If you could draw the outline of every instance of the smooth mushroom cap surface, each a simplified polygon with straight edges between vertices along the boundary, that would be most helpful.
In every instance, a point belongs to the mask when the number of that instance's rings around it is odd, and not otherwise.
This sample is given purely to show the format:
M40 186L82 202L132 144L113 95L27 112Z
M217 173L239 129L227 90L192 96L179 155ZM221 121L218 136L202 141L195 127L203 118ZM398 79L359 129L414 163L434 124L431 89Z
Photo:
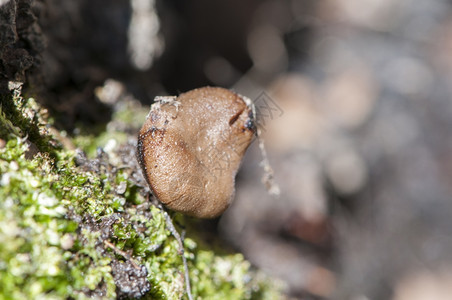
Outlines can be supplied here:
M213 218L224 212L231 202L234 195L234 189L235 177L244 153L252 141L255 130L253 122L253 113L250 100L226 89L214 87L204 87L184 93L177 97L159 97L160 101L152 105L148 116L139 134L138 141L138 159L143 170L144 175L156 197L170 209L189 215L202 218Z

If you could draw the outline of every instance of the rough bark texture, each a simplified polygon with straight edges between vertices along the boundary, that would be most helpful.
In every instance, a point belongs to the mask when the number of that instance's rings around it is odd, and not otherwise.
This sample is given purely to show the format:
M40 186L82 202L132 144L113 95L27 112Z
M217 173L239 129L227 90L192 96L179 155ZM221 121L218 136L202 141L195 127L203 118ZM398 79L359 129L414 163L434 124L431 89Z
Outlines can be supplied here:
M14 81L25 82L27 76L32 73L41 62L41 55L45 47L44 39L39 26L36 21L34 1L30 0L9 0L0 4L0 94L8 93L8 81Z

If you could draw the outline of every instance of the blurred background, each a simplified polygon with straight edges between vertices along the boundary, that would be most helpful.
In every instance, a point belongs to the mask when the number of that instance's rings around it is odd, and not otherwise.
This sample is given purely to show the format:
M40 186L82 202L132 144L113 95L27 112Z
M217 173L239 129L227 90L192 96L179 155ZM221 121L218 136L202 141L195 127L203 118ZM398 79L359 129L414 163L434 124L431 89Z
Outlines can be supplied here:
M94 90L113 80L143 105L149 106L156 95L173 95L206 85L230 88L254 100L258 109L270 163L281 192L279 197L270 196L261 181L263 170L260 165L262 158L256 142L250 147L237 180L236 198L232 206L221 218L210 223L212 231L257 266L270 274L287 282L287 294L294 299L349 299L356 300L389 299L399 300L450 299L452 290L452 4L445 0L416 1L412 0L246 0L195 0L191 1L115 0L86 0L76 1L36 0L31 6L38 23L25 22L18 27L28 53L35 58L34 65L27 67L29 88L44 95L40 100L54 113L56 126L75 136L81 123L86 126L108 122L113 111ZM19 1L24 11L30 1Z

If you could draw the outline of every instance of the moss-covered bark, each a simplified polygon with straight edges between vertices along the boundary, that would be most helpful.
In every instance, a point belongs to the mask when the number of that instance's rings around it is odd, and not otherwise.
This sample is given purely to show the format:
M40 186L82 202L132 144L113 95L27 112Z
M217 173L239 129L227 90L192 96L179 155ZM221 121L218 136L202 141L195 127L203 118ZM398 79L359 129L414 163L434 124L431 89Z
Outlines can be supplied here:
M55 131L48 122L42 109L31 99L23 99L17 91L15 97L5 97L0 105L0 283L0 299L59 299L97 297L111 299L121 297L143 297L151 299L179 299L185 297L183 266L178 244L167 228L162 211L152 204L146 195L146 188L139 183L137 171L132 169L129 163L133 158L133 146L127 146L127 135L119 134L112 126L100 136L79 136L75 143L95 152L92 145L105 146L97 150L97 157L89 159L79 150L70 150L65 144L75 142L64 137L64 133ZM241 254L220 255L209 249L201 249L189 235L185 240L185 255L188 262L193 296L198 299L274 299L280 297L279 288L263 274L252 269ZM144 113L142 107L128 104L118 110L113 125L125 123Z

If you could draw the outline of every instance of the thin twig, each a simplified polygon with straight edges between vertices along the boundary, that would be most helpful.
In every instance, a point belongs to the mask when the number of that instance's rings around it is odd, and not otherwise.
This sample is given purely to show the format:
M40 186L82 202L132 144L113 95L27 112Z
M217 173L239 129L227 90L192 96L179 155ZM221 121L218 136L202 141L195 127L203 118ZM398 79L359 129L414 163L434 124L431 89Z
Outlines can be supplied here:
M265 185L269 194L277 198L280 194L280 189L277 183L275 182L274 177L274 172L272 167L271 167L265 147L265 143L262 134L261 130L258 126L257 129L257 135L259 148L261 152L261 154L263 158L260 165L262 166L264 170L264 174L262 180L262 181Z
M137 269L137 270L141 270L141 269L136 262L132 259L130 255L116 247L115 245L110 242L106 240L105 239L104 243L106 246L114 250L114 252L120 255L121 255L132 263L133 267Z
M264 173L262 179L262 181L265 185L268 192L271 196L278 197L280 194L280 189L278 185L274 179L274 173L269 161L267 153L265 148L265 144L264 140L262 136L262 132L261 127L259 122L257 122L258 118L256 107L252 100L246 97L242 96L248 107L250 107L252 111L253 117L254 122L256 122L256 133L258 141L258 145L263 158L260 164L261 167L263 167Z
M158 207L160 208L164 216L165 220L167 224L167 227L171 233L175 238L177 241L179 245L179 252L182 257L184 267L186 292L189 300L193 300L192 294L191 293L191 289L190 280L187 262L184 254L185 252L184 250L183 239L176 229L171 218L163 206L159 203Z

